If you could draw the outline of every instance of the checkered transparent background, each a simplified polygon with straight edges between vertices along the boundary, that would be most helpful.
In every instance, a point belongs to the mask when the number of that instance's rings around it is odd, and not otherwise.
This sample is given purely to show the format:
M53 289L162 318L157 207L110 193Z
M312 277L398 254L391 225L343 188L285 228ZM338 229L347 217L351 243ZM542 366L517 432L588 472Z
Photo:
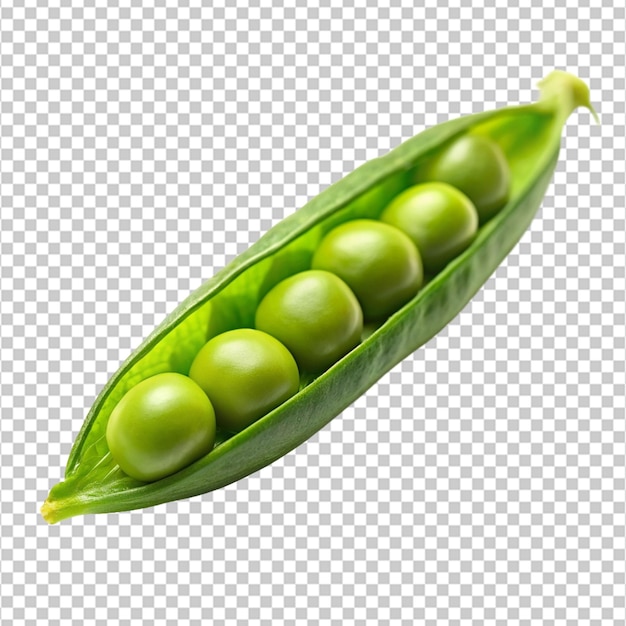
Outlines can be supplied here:
M559 7L495 8L495 3L384 3L289 3L157 2L9 2L0 7L0 306L1 612L3 624L307 624L600 625L626 623L625 216L625 13L619 2L557 2ZM459 115L535 99L535 82L557 66L587 80L603 123L595 126L586 110L574 113L564 132L561 160L538 217L524 238L462 314L434 339L392 371L317 436L272 466L219 492L142 511L76 518L49 528L37 513L51 486L59 480L74 438L95 395L135 345L184 297L272 226L333 181L427 127Z

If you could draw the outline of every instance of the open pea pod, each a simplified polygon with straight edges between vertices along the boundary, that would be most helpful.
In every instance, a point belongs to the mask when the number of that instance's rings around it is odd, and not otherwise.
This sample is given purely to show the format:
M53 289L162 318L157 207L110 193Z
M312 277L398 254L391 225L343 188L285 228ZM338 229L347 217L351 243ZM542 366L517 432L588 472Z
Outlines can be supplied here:
M310 201L305 206L275 226L256 243L182 302L150 335L111 378L93 404L70 454L63 482L54 486L42 508L43 517L50 523L81 514L132 510L197 495L225 486L264 467L304 442L354 401L393 366L433 337L461 311L522 236L540 205L557 163L562 127L573 110L582 105L592 110L587 86L576 77L556 70L540 83L541 97L537 103L462 117L428 129L382 157L366 163ZM324 234L338 224L357 218L378 218L391 199L412 184L427 161L450 142L469 132L488 136L502 147L512 174L509 201L497 215L482 225L471 245L428 282L409 303L371 330L357 347L318 377L303 376L299 393L238 434L220 439L212 451L186 468L156 482L143 483L124 474L112 458L105 439L105 428L112 410L128 390L146 378L165 371L187 374L194 356L210 337L234 328L254 327L254 313L262 297L281 279L309 268L312 256Z

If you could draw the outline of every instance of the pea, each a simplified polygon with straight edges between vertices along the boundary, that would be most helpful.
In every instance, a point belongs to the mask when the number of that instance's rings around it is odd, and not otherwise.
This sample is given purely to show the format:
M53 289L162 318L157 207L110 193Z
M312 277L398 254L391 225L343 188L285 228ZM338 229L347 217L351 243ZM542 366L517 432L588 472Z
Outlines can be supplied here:
M299 388L299 373L295 360L286 347L270 335L255 329L235 329L216 336L207 342L195 357L189 375L206 393L214 405L218 427L231 432L239 432L295 394Z
M476 209L467 196L448 184L435 182L412 186L401 193L386 207L381 216L381 220L402 230L412 239L420 251L425 268L432 273L436 273L470 244L477 230L478 220Z
M126 474L141 481L155 481L182 469L210 451L214 445L216 426L214 409L206 395L196 383L186 376L176 373L164 373L147 378L130 389L122 398L111 413L106 429L106 438L108 446L114 459Z
M455 187L468 196L475 205L481 224L495 215L508 201L511 175L507 161L501 148L496 142L484 136L468 134L461 137L445 148L418 174L419 182L434 181L445 182Z
M276 337L290 350L302 370L313 373L321 372L345 355L359 343L363 326L363 315L357 298L344 281L332 273L321 270L307 270L296 274L280 282L268 292L259 305L256 312L256 327Z
M312 268L330 271L345 281L355 294L361 305L365 320L370 321L383 319L398 309L415 295L423 282L423 271L421 259L416 247L409 237L400 230L382 222L368 219L356 219L337 226L326 235L318 247L313 257Z

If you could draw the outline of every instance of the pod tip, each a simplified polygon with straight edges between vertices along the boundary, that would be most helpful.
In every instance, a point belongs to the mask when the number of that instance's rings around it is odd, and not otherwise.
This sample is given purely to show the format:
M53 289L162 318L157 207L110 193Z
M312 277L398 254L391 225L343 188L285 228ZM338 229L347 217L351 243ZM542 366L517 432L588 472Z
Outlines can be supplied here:
M40 511L45 521L49 524L53 524L58 521L55 514L56 512L56 507L48 498L42 506Z
M585 82L576 76L567 72L560 70L554 70L538 83L542 100L556 98L560 107L564 110L566 117L577 108L581 106L587 108L591 113L597 123L600 123L598 115L590 101L590 95L589 88Z

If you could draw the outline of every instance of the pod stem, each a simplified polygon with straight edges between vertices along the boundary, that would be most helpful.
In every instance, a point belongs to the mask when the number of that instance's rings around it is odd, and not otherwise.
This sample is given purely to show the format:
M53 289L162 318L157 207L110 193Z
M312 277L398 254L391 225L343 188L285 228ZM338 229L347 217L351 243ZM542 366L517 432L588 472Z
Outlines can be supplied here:
M554 70L538 83L541 95L541 101L548 103L561 111L565 120L577 108L581 106L587 108L591 113L597 123L600 123L598 116L590 101L589 87L581 79L569 73L559 70Z
M56 511L56 507L48 500L46 500L41 508L41 513L46 522L53 525L57 520Z

